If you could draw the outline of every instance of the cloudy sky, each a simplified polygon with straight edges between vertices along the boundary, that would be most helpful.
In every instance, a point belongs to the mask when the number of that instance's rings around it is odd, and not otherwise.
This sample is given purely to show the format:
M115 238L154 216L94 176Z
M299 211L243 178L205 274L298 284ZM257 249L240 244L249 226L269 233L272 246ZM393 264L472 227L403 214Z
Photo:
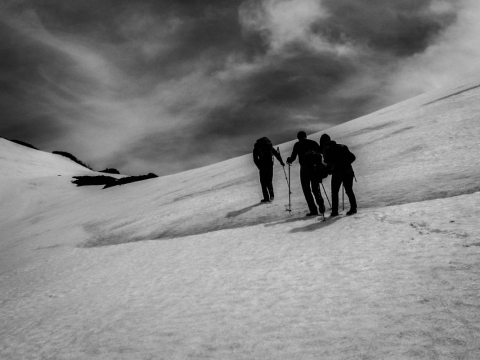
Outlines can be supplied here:
M313 133L424 92L447 86L480 73L480 1L474 0L100 0L0 0L0 136L26 141L45 151L68 151L96 169L114 167L128 174L154 173L165 175L213 163L250 152L257 137L269 136L275 144L294 139L300 129Z

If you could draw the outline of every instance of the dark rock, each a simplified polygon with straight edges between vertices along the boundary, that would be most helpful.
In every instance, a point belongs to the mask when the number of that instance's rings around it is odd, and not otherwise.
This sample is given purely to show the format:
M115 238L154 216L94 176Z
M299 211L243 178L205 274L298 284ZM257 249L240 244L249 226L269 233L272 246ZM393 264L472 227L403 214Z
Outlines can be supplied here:
M21 145L37 150L39 150L39 149L32 145L28 143L18 140L8 140L15 143Z
M105 185L115 183L117 179L107 176L75 176L74 179L77 179L71 182L75 184L78 186L84 186L101 185Z
M51 153L58 155L60 155L66 157L80 165L89 169L93 171L93 169L89 166L78 159L73 155L67 152L61 151L54 151Z
M111 168L107 168L104 170L98 171L104 173L116 174L120 174L120 173L117 169Z
M104 188L103 189L114 186L127 184L130 183L149 179L158 177L158 176L152 173L150 173L146 175L134 176L126 177L119 179L114 183L106 184Z

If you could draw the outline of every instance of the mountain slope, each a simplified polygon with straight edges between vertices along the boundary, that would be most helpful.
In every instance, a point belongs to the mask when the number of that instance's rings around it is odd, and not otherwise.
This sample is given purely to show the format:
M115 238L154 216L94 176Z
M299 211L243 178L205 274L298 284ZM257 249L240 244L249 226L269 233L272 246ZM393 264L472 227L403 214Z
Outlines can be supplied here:
M29 204L33 214L42 212L42 226L35 230L38 236L51 231L59 220L75 230L70 242L90 246L114 244L149 239L161 239L207 232L225 228L233 228L290 218L284 207L288 204L288 190L283 169L275 163L274 187L277 195L274 203L262 206L258 203L261 195L257 171L249 154L216 164L178 174L104 190L99 187L75 188L57 174L70 175L84 173L85 169L67 159L22 147L0 139L4 155L0 160L3 170L4 183L21 176L26 178L39 177L44 178L35 182L57 187L61 194ZM480 80L476 79L445 91L423 95L327 130L332 138L349 146L358 158L354 166L358 182L353 185L361 209L399 204L472 193L480 189L478 146L480 103ZM298 161L291 168L293 214L301 213L307 209L298 177ZM37 186L13 180L15 191L22 193L24 197ZM29 228L37 228L38 216L24 214L18 219ZM279 146L284 159L290 154L294 141ZM329 177L323 184L330 199ZM308 137L318 141L321 132ZM2 186L4 193L12 193L8 186ZM3 205L9 203L3 194Z
M348 145L358 158L354 166L358 182L353 185L361 209L399 204L472 193L480 189L478 146L480 103L480 80L476 79L449 90L418 97L330 129L328 133L338 142ZM284 210L289 198L284 172L276 162L274 184L277 196L274 203L262 206L258 204L261 195L257 172L250 155L240 157L202 168L153 180L105 190L83 189L81 199L66 211L67 222L74 217L82 220L71 224L80 229L82 236L74 241L82 241L88 246L115 244L146 239L161 239L207 232L220 229L239 227L285 219L291 216ZM306 206L300 186L297 161L291 168L292 188L292 206L295 214L305 212ZM279 146L284 159L290 154L294 141ZM65 213L63 208L52 211L48 218L56 219ZM328 178L324 185L329 198L331 197ZM321 132L308 137L318 141Z
M0 163L2 166L2 170L0 174L0 178L26 178L47 176L68 175L78 172L90 172L89 170L64 157L57 155L29 148L4 139L0 137Z
M275 165L276 202L259 206L260 190L257 171L248 155L188 172L107 189L96 187L73 187L70 176L93 173L59 157L0 142L4 150L0 165L5 171L0 180L0 359L175 359L198 358L223 359L390 359L479 359L480 320L478 286L480 246L478 172L477 146L479 81L442 92L428 94L328 130L331 137L350 146L357 156L355 189L361 209L357 215L323 222L303 216L306 208L298 179L298 163L292 167L292 215L284 210L288 200L285 178L282 168ZM279 146L285 158L293 146L293 142ZM318 141L321 133L310 136Z

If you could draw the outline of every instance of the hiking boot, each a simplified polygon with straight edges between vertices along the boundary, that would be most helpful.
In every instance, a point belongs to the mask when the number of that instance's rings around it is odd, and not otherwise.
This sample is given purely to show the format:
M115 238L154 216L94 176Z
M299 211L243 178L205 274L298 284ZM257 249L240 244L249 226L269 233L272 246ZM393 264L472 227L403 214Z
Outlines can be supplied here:
M274 196L271 196L270 199L270 201L273 201L274 200Z
M348 216L353 215L357 213L357 209L355 208L353 208L349 210L346 214Z
M268 203L271 201L267 199L263 199L259 202L262 203Z
M318 216L318 213L314 212L311 212L305 215L307 217Z
M332 212L329 217L329 218L333 218L339 216L338 212Z
M325 206L326 205L322 204L318 206L319 210L319 213L324 214L325 212Z

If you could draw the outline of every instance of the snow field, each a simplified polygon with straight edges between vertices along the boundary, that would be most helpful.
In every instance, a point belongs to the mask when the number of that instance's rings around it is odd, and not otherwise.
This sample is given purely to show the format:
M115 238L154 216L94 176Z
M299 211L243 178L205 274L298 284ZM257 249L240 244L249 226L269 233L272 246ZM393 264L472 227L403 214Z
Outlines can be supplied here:
M99 248L73 248L36 268L19 271L15 276L17 287L14 292L2 297L1 318L2 356L6 358L41 359L46 358L75 359L183 359L190 358L231 359L398 358L475 359L480 355L478 286L480 237L476 220L479 214L480 193L458 197L372 210L350 217L325 222L297 218L240 229L225 230L171 240L151 241ZM2 289L11 280L2 277Z

